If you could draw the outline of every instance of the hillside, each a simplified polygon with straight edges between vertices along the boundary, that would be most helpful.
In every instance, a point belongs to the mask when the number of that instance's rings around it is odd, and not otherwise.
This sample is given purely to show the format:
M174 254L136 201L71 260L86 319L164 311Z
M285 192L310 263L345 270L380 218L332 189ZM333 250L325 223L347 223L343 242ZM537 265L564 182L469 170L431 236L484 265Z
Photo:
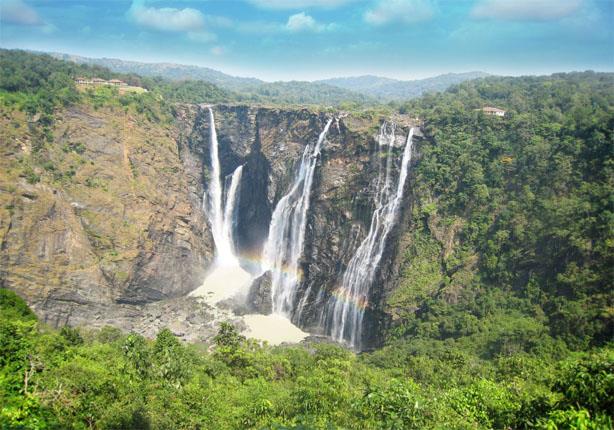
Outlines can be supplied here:
M208 82L230 91L242 93L247 100L258 101L259 98L272 102L319 104L338 104L342 102L385 102L412 99L428 92L444 91L451 86L465 81L490 76L483 72L449 73L425 79L406 81L369 75L365 76L333 78L311 82L302 81L278 82L266 82L258 79L233 76L210 68L169 63L148 63L108 58L91 58L59 53L51 53L54 58L77 63L104 67L118 73L133 74L149 77L160 77L173 81L191 80Z
M447 90L451 86L470 80L482 78L490 75L488 73L477 72L455 73L450 73L424 79L406 81L380 77L371 75L352 77L346 77L334 78L318 81L322 83L342 88L376 98L381 102L405 100L416 98L428 92L439 92Z
M122 73L129 73L147 77L161 77L175 81L191 80L200 81L206 81L224 88L232 90L237 90L249 88L264 82L255 78L245 78L232 76L210 68L169 63L147 63L109 58L91 58L75 55L56 53L49 54L55 58L80 64L95 65L107 68L115 72Z

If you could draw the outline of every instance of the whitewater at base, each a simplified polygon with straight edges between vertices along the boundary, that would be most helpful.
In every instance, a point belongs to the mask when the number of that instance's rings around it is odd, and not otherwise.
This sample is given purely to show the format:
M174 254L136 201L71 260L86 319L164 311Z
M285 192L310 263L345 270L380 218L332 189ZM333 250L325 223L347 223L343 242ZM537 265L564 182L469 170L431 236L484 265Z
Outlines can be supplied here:
M207 303L214 305L220 301L231 298L238 294L245 294L249 287L253 279L252 275L238 265L230 266L214 266L207 275L202 285L198 288L190 293L190 296L203 297Z
M245 297L253 279L252 275L239 266L219 266L213 268L199 288L190 293L190 296L201 297L208 303L214 306L219 302L236 296ZM249 338L265 341L272 345L278 345L282 343L298 343L310 335L296 326L287 318L278 314L265 315L259 314L249 314L240 317L248 328L242 334Z
M302 331L289 320L283 316L278 314L265 315L259 314L250 314L243 317L248 329L243 333L246 337L266 341L272 345L278 345L285 342L290 343L298 343L305 339L310 334Z

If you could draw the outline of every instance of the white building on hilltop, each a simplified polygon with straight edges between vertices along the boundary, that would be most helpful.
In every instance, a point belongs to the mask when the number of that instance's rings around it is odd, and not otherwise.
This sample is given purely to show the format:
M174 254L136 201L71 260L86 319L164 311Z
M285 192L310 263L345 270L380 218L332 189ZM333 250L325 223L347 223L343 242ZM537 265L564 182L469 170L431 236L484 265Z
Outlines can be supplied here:
M498 108L492 107L485 107L481 109L485 114L503 117L505 116L506 111Z

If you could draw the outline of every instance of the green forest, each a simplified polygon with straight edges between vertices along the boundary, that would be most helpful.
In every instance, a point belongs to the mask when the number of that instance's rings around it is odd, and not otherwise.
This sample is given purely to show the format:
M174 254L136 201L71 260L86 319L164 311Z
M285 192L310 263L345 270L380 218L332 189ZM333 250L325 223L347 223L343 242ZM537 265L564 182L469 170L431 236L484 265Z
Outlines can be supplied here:
M124 334L113 328L91 331L68 328L53 330L40 323L20 298L6 290L0 290L1 309L0 328L0 424L7 429L198 429L327 429L331 428L398 429L438 428L443 429L535 428L540 429L611 429L614 403L614 348L606 346L575 353L561 344L554 347L545 339L531 351L506 351L485 359L465 345L426 339L358 356L338 346L323 344L287 347L264 347L239 335L231 324L222 326L212 345L183 345L165 328L152 341L135 334ZM500 333L489 333L493 342L511 342Z
M23 300L7 289L0 289L0 429L579 429L612 429L614 412L614 74L585 72L536 77L489 77L468 82L406 102L361 108L355 104L341 104L353 114L379 119L381 114L409 114L423 121L424 140L417 149L417 160L411 174L412 196L401 244L402 270L397 290L380 306L392 317L384 330L382 348L357 354L330 343L317 343L272 347L244 338L233 325L223 324L211 344L183 344L166 328L154 340L115 329L53 328L39 321ZM53 112L71 104L118 105L153 121L172 121L174 102L238 102L241 98L204 82L171 83L163 80L115 74L103 69L72 64L44 56L0 50L0 104L40 117L41 145L52 145ZM80 93L72 81L77 76L117 77L151 90L145 94L120 96L110 88ZM492 105L507 111L504 118L485 115L480 108Z

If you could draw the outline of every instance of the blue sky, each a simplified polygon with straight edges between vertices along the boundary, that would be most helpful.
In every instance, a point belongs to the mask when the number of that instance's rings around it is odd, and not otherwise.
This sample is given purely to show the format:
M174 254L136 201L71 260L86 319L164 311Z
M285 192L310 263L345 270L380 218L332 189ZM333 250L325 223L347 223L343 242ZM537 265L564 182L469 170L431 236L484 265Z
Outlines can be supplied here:
M505 75L536 74L588 69L614 71L614 0L216 0L0 0L0 47L63 52L94 57L112 57L141 61L163 61L212 67L231 74L256 77L268 80L312 79L370 74L406 79L422 78L442 73L478 70Z

